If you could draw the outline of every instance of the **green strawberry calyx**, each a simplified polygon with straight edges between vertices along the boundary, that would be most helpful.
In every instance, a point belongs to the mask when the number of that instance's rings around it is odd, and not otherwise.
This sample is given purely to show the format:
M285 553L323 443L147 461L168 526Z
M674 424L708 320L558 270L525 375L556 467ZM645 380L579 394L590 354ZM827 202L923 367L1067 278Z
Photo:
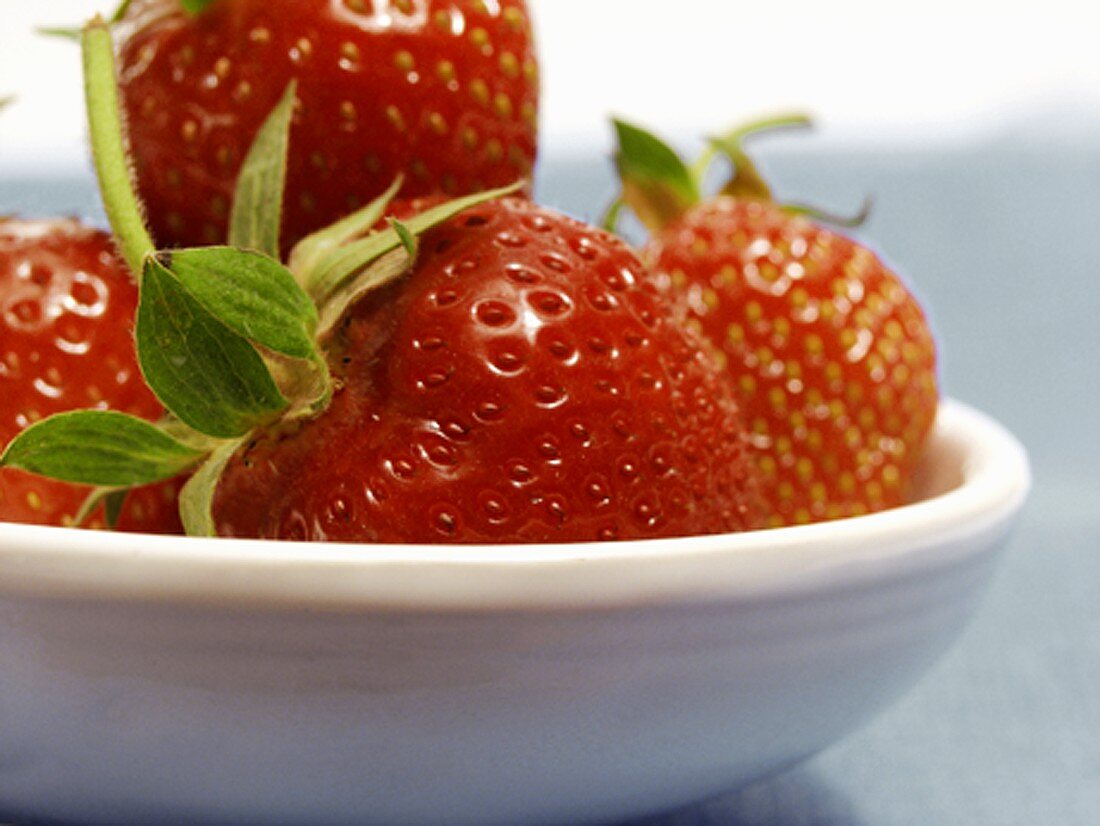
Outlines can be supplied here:
M123 256L140 288L135 327L137 357L144 379L167 412L155 423L110 410L82 410L52 416L22 431L0 454L0 464L61 480L94 486L79 515L83 519L102 504L112 525L130 488L191 474L181 493L180 510L186 532L193 535L214 535L212 502L222 472L237 450L266 428L289 426L325 411L334 391L326 348L345 313L364 295L406 275L415 263L419 236L470 207L519 191L526 182L449 201L401 222L390 218L386 229L376 229L401 186L401 179L364 208L298 242L284 265L278 257L290 125L297 100L293 81L257 133L237 181L227 245L159 251L146 228L142 206L133 188L122 127L113 45L108 24L97 16L82 31L86 101L92 152L105 210Z
M733 172L719 194L740 199L777 203L771 187L744 148L747 139L758 134L794 128L809 128L813 123L805 114L793 113L762 119L707 138L707 146L698 159L690 165L664 140L642 127L617 118L612 120L617 143L614 159L621 185L621 191L608 210L603 223L611 232L616 230L623 209L628 207L650 232L660 231L704 199L703 186L712 165L719 157L727 160ZM866 200L858 213L849 217L836 215L808 205L784 202L779 206L791 214L804 215L841 226L860 226L869 215L870 203Z

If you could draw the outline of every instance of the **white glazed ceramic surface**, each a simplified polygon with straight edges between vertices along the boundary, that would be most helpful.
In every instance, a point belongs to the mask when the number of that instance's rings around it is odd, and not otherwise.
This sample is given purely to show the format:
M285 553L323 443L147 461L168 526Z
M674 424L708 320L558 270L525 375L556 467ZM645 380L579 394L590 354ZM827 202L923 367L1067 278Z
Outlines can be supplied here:
M516 823L600 821L658 811L714 795L806 757L834 741L899 695L942 653L969 616L1029 484L1026 456L1017 442L990 419L956 402L944 402L924 468L921 501L888 513L778 531L648 542L520 547L330 546L122 535L0 524L0 812L87 821L194 822Z

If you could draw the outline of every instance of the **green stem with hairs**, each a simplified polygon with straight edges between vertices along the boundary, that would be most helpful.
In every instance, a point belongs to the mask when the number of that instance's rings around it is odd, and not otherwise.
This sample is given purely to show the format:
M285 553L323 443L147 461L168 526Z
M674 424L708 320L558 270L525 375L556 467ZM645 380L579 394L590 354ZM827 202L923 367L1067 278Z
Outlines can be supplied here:
M155 251L155 246L145 224L143 210L134 191L127 156L117 82L113 43L108 25L100 16L96 16L85 27L82 34L82 51L84 70L85 95L93 160L106 213L125 260L134 276L140 283L146 257Z

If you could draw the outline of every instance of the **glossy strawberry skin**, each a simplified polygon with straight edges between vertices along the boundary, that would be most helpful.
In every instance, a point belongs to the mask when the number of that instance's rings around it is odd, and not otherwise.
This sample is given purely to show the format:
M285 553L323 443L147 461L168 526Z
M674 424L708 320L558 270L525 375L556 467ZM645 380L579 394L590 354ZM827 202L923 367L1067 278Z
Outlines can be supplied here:
M380 194L400 172L406 176L404 195L475 192L530 176L536 154L538 71L528 14L523 0L486 3L476 0L220 0L195 17L184 14L177 0L136 0L118 29L120 80L139 185L158 245L191 245L223 241L236 173L255 133L293 78L298 80L299 105L292 129L284 223L286 246Z
M214 508L220 534L288 539L385 542L556 542L640 538L734 531L754 526L751 476L745 454L745 435L728 382L654 287L634 253L604 232L514 198L477 207L425 235L414 272L366 298L353 309L331 351L341 387L328 411L291 434L265 436L234 458L218 488Z
M131 327L138 293L124 264L115 255L110 236L71 220L36 221L0 219L0 447L29 425L52 414L83 408L115 409L155 421L161 414L161 406L144 384L137 364ZM48 525L69 525L90 490L86 487L43 479L10 467L0 469L0 520ZM136 490L129 495L118 526L125 530L167 533L181 532L176 499L177 483L166 483ZM91 527L103 527L103 513L95 513L88 522Z
M661 286L685 301L699 328L720 347L730 374L737 382L745 420L753 434L753 455L772 525L794 524L865 513L904 504L923 443L934 421L938 397L935 346L923 311L901 281L870 250L803 217L795 217L773 204L724 196L697 205L656 235L646 248L643 256L661 275Z

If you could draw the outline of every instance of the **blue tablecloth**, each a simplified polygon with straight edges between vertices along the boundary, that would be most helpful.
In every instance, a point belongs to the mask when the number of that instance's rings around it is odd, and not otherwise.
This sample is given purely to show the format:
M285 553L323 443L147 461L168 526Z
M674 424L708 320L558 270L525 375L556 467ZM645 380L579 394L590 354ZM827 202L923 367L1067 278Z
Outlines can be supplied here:
M987 411L1012 429L1031 450L1036 487L993 587L965 637L915 691L867 727L796 770L685 811L644 821L649 826L904 826L998 824L1092 826L1100 820L1100 442L1100 135L1006 131L969 144L928 148L876 145L861 149L783 138L762 153L782 195L836 209L854 209L868 192L876 197L873 218L859 233L906 274L931 311L942 348L942 381L945 392ZM551 157L541 166L540 199L586 217L595 217L612 192L607 160L590 157ZM89 180L13 177L0 171L0 212L99 214Z

